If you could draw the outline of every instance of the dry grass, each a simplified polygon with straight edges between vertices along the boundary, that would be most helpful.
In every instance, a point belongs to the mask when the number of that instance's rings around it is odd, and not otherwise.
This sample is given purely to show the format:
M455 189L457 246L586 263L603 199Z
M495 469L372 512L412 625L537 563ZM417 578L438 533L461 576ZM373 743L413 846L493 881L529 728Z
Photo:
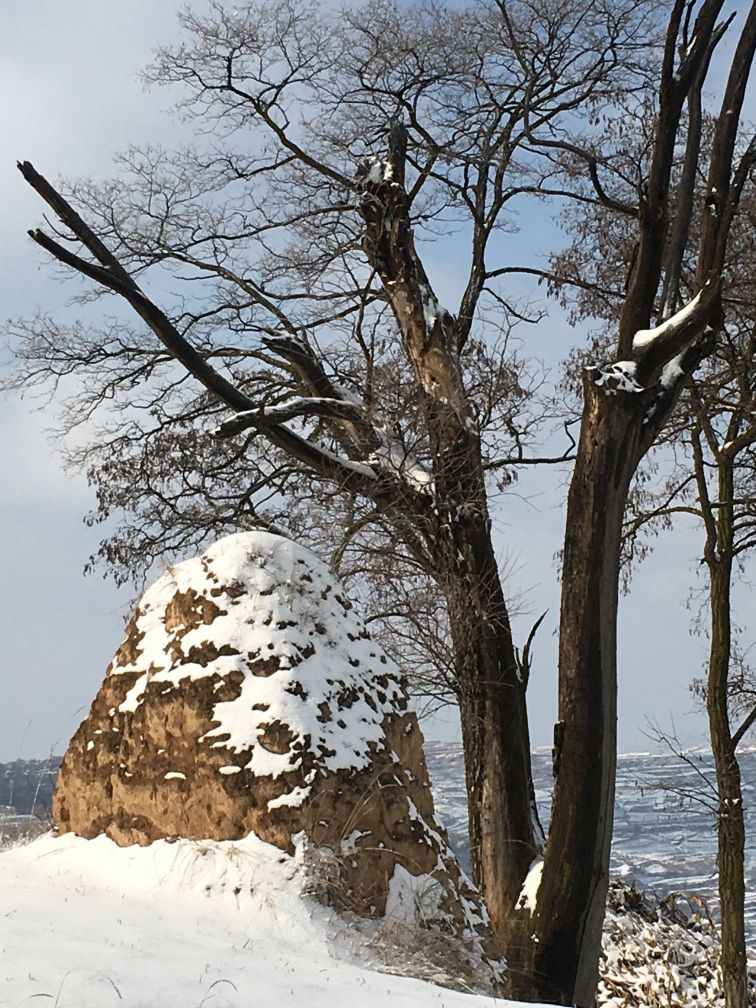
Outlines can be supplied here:
M17 816L6 819L0 819L0 851L29 843L49 830L51 824L30 816Z
M598 1005L607 1008L724 1008L725 1004L719 962L719 937L710 913L701 900L684 894L673 894L655 903L633 888L619 883L612 883L609 896L609 909L605 926ZM749 1006L756 1008L756 961L752 961L749 990Z
M439 923L433 912L438 905L438 885L433 878L425 878L426 886L421 881L413 893L413 908L404 920L389 915L373 921L357 914L342 872L343 856L329 848L306 846L303 852L302 894L336 911L340 919L335 930L335 937L343 947L363 965L381 972L424 980L449 989L471 993L500 994L502 990L503 966L487 959L477 935L462 936Z

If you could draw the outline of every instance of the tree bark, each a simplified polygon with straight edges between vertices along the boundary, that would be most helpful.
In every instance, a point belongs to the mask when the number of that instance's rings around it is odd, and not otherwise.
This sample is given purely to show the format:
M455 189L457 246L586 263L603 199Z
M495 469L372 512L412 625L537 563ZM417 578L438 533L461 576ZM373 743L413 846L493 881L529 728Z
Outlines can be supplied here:
M425 419L433 475L434 501L432 514L419 516L435 565L434 574L446 598L456 660L455 671L463 734L473 875L487 903L493 929L506 940L514 908L528 869L541 848L542 836L535 811L524 684L520 677L492 541L480 437L466 389L459 347L464 343L464 326L438 302L414 244L409 198L404 185L407 135L405 129L396 123L390 131L388 158L365 163L360 170L361 210L365 224L363 246L368 260L381 279L400 334L407 360L414 373Z
M718 847L718 875L721 921L721 962L726 1008L747 1008L747 965L744 922L745 898L744 867L745 831L740 770L730 724L728 693L731 647L731 598L733 519L733 487L732 468L724 458L719 465L719 506L716 521L718 550L715 542L707 542L707 560L710 572L710 597L711 641L707 688L707 706L718 793L717 837Z
M456 659L457 685L465 760L470 844L473 878L485 896L494 932L505 939L527 870L543 848L543 836L535 806L526 705L526 683L520 673L487 520L477 514L458 525L454 541L458 564L445 578L451 631Z
M643 422L649 404L643 390L629 392L604 388L599 370L591 368L584 377L585 402L575 468L569 492L563 565L559 663L559 720L555 738L555 791L542 879L533 915L523 912L509 957L514 997L593 1008L607 889L614 802L616 758L616 625L620 543L623 517L630 481L647 443Z

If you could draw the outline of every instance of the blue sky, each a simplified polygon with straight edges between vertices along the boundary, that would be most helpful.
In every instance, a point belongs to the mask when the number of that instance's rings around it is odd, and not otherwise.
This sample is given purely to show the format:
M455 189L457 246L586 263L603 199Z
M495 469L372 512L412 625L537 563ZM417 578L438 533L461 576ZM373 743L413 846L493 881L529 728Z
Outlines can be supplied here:
M2 115L3 156L0 162L3 238L0 250L0 285L3 316L62 311L74 288L58 283L25 234L40 218L41 206L15 169L15 160L28 159L47 175L107 174L115 151L146 139L170 144L176 125L161 113L169 101L165 95L144 93L136 76L156 45L175 36L176 1L114 0L37 0L0 13L0 83L6 99ZM60 752L85 713L119 641L130 594L95 575L84 579L81 568L100 536L80 521L93 502L82 476L63 473L55 447L43 434L55 407L11 398L0 403L0 469L5 475L0 496L0 554L4 559L5 589L0 614L0 636L4 645L0 715L0 760ZM649 749L646 720L653 719L668 728L672 717L681 736L691 742L703 739L703 717L692 713L688 684L700 672L706 643L689 635L688 591L697 573L696 536L685 534L665 540L635 578L632 596L620 603L620 749L626 751ZM555 486L554 473L529 472L496 511L497 547L513 567L512 590L523 595L523 612L514 625L521 640L538 614L550 610L536 642L530 701L534 746L549 745L556 708L556 636L559 596L553 559L562 539L564 486ZM523 334L529 349L553 368L577 338L555 308L549 319ZM554 236L546 214L522 208L523 231L516 240L520 256L526 250L536 264ZM452 262L437 258L428 263L440 299L456 284ZM426 726L434 738L455 734L453 718ZM76 308L77 316L94 322L97 307L84 305ZM743 604L752 607L752 591Z

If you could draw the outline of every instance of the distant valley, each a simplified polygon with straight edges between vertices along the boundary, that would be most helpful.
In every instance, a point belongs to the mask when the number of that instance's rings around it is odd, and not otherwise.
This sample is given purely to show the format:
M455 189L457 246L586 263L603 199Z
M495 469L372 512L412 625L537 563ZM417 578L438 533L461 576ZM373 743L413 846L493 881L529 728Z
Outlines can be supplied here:
M32 816L43 821L49 819L53 793L57 771L61 761L61 757L51 757L47 759L31 760L18 760L0 765L0 815L4 818L11 816Z

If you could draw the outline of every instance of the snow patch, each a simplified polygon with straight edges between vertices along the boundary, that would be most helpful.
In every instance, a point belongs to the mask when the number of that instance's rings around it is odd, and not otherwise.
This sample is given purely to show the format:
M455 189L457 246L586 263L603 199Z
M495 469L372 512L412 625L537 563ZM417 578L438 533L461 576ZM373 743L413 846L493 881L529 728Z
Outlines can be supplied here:
M203 1004L208 1008L244 1008L264 1002L282 1008L349 1008L357 996L362 1008L512 1008L513 1002L439 988L430 983L367 969L344 949L344 919L302 897L300 847L292 857L252 836L236 841L157 841L146 847L121 848L104 836L88 841L69 834L59 837L47 835L26 846L0 852L0 891L3 897L0 930L3 965L2 1005L58 1004L59 1008L181 1008ZM356 943L366 939L350 924Z
M536 907L537 896L542 876L544 861L542 857L538 857L533 862L524 881L517 904L519 908L528 910L532 913Z
M397 864L389 884L389 890L386 905L386 918L396 921L406 926L415 926L426 920L439 918L444 895L444 888L438 881L427 875L413 876L402 866Z
M297 787L288 792L268 801L267 806L269 812L276 808L289 807L299 807L309 795L311 791L310 787Z
M670 360L664 367L661 372L660 381L662 388L666 390L673 388L682 377L684 373L681 366L682 354L679 354Z
M619 361L598 370L594 382L597 387L603 388L606 395L615 395L619 392L634 393L643 391L643 387L636 381L637 364L632 361Z
M394 178L393 168L389 161L385 161L380 158L374 156L366 160L367 171L365 175L365 180L368 184L379 185L384 182L392 182Z
M433 476L396 441L385 436L384 444L377 448L367 460L371 465L388 470L408 483L416 490L425 491L433 488Z

